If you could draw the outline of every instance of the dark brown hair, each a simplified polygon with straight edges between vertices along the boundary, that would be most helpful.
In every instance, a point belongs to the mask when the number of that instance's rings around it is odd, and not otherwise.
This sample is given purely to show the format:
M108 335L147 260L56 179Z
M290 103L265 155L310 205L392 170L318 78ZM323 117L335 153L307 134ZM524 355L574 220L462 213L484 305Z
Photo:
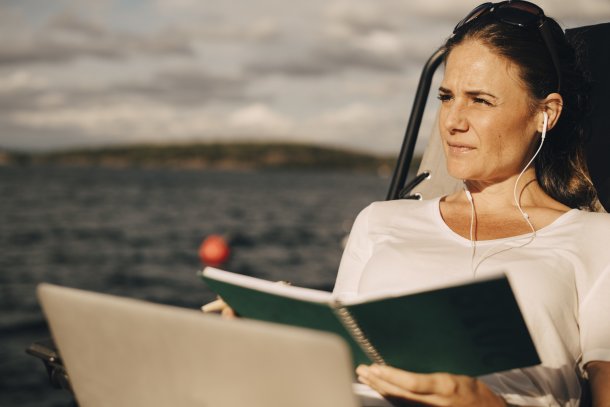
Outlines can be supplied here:
M588 81L580 66L576 48L566 40L563 30L553 19L546 17L551 28L553 42L556 46L561 68L561 88L560 93L563 99L562 113L555 127L549 131L541 150L534 163L538 182L545 192L558 201L572 208L594 209L597 195L589 176L585 160L584 147L586 132L585 122L589 109L588 93L589 89ZM490 14L479 18L460 30L445 43L445 59L452 49L466 40L478 40L519 67L520 77L532 99L533 110L539 107L539 102L557 90L558 82L557 74L550 54L537 28L518 27L497 21Z

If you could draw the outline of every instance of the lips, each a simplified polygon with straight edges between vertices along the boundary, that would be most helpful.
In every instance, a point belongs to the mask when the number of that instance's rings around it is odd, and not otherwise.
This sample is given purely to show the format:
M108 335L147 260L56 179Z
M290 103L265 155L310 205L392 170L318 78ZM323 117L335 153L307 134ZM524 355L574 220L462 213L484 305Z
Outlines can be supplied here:
M448 141L447 145L450 152L456 154L460 154L467 153L476 149L476 147L470 145L459 143L454 143L456 142L449 143Z

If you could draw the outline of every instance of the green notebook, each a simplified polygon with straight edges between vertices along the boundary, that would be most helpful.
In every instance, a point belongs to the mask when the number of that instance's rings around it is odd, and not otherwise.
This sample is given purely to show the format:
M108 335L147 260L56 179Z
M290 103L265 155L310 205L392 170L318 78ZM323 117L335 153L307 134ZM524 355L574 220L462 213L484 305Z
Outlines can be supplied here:
M355 364L381 363L410 371L424 373L445 372L475 376L540 364L539 358L511 289L508 279L503 275L483 280L471 280L466 283L423 292L361 298L356 301L342 301L329 292L284 285L208 267L201 272L202 279L242 317L332 332L344 338L350 346Z

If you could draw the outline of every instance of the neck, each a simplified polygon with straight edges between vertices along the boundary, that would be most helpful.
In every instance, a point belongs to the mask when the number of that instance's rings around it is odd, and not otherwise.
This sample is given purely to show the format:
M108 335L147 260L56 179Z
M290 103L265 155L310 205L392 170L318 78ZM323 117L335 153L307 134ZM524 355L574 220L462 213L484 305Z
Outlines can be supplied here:
M515 185L519 175L517 174L503 180L490 182L486 181L470 180L465 180L465 185L470 192L477 203L477 211L482 212L491 211L495 212L500 208L516 208L517 205L514 197ZM537 182L534 169L530 168L526 170L518 181L516 188L516 196L519 202L522 207L533 206L537 206L546 195Z

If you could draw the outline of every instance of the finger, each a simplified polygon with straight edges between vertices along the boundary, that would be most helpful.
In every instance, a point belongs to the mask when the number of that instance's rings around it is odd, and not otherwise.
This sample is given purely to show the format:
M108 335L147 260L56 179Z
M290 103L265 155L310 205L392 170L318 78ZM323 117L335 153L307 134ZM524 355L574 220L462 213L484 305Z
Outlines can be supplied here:
M234 310L228 306L225 305L225 308L222 309L221 314L222 317L228 319L233 319L237 317L237 316Z
M451 405L450 400L444 396L436 394L423 394L415 393L379 378L374 377L369 379L368 385L373 389L383 396L389 399L401 399L410 402L411 405L438 406L438 407Z
M456 392L459 377L451 374L443 373L422 374L410 372L388 366L374 365L371 368L372 373L387 381L416 394L426 394L451 395Z
M377 386L388 391L397 388L404 392L402 396L410 399L435 405L447 405L458 389L458 382L461 376L444 373L422 374L405 371L388 366L374 365L370 367L370 375L369 380Z
M381 394L385 396L389 396L408 397L412 395L412 393L406 389L398 386L390 381L386 380L379 375L379 370L372 366L359 365L356 371L359 381L375 389Z
M413 395L409 392L381 379L374 377L358 376L358 380L363 383L375 390L380 394L385 397L392 397L409 398Z
M202 311L207 313L210 312L219 312L226 308L227 308L227 304L221 299L218 299L214 301L204 305L201 307Z

